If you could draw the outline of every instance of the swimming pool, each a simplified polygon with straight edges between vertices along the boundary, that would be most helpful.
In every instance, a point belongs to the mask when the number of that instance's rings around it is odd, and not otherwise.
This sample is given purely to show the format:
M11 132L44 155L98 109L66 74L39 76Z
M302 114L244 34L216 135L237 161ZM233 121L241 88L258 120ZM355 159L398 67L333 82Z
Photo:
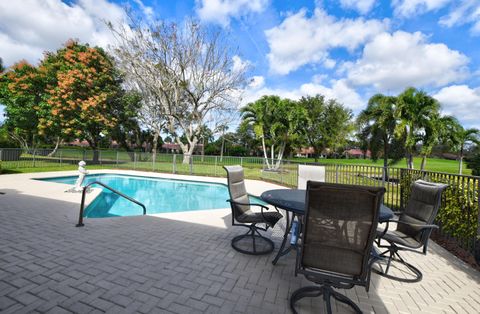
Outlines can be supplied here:
M147 214L164 213L213 209L228 208L229 204L225 201L229 199L228 186L218 183L212 183L148 177L114 174L97 174L85 176L84 185L94 181L99 181L123 193L144 204L147 209ZM102 193L84 210L84 217L97 218L105 217L141 215L143 211L141 207L110 191L102 188ZM76 176L44 178L38 180L69 184L73 185L78 177ZM255 203L261 200L255 199ZM102 187L93 185L92 187Z

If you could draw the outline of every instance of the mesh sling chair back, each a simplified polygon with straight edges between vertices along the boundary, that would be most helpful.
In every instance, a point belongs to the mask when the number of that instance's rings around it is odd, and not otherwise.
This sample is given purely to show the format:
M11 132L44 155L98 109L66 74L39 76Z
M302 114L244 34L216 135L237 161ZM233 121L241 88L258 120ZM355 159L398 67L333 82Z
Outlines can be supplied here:
M290 300L291 310L296 314L295 303L303 297L314 297L323 295L327 313L332 313L331 297L353 308L357 313L361 313L359 307L350 299L336 291L332 288L339 288L348 289L356 285L363 286L368 290L370 279L370 272L372 261L372 248L376 233L380 205L386 188L345 185L308 181L307 186L305 214L303 220L303 230L300 247L297 252L296 273L302 274L309 280L318 285L303 287L293 293Z
M283 217L278 211L274 211L266 212L270 209L262 204L250 203L250 199L245 187L243 167L237 165L235 166L223 166L227 173L228 182L228 186L230 197L229 201L232 211L232 225L246 227L249 229L247 233L233 238L231 244L234 249L242 253L254 255L268 254L273 251L274 247L273 241L261 235L259 230L266 231L269 227L273 228L278 221ZM251 210L253 206L260 208L260 212ZM264 228L257 226L257 224L265 224Z
M388 278L404 282L417 282L421 280L423 276L420 270L403 259L398 252L404 250L423 254L427 254L427 249L428 241L432 231L439 227L433 224L435 218L441 205L441 198L443 191L447 188L446 184L433 183L421 180L417 180L412 184L410 196L404 211L399 213L399 218L389 221L384 229L379 228L377 232L377 244L379 248L386 248L386 250L379 255L387 259L387 265L384 272L376 272ZM392 261L396 261L402 264L413 273L414 278L402 278L388 273ZM390 230L388 224L392 222L398 223L395 230ZM385 240L388 244L383 246L380 240Z

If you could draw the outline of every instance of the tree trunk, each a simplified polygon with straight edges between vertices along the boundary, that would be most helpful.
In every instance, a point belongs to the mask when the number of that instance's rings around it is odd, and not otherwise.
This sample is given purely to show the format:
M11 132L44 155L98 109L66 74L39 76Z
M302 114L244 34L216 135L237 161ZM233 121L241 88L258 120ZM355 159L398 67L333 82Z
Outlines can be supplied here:
M426 166L427 161L427 157L428 156L424 155L422 157L421 167L420 170L424 171Z
M9 132L10 137L12 138L19 143L20 147L27 152L29 151L30 147L29 147L27 139L22 138L24 137L19 136L13 132Z
M188 148L186 152L184 150L183 164L190 164L193 153L196 145L196 141L194 141ZM184 146L187 147L187 145Z
M92 140L87 139L87 141L93 152L93 156L92 161L93 164L97 164L99 160L98 142L96 139L92 139Z
M53 149L47 156L47 157L51 157L57 153L58 147L59 145L60 147L60 136L57 136L57 139L55 143L55 147Z
M277 158L277 162L275 166L275 170L278 170L280 167L282 158L283 158L284 151L286 146L286 142L285 142L281 144L280 150Z
M409 169L414 169L413 158L413 154L409 152L407 152L406 161L408 170Z
M274 144L272 144L271 147L270 156L271 154L271 168L273 171L273 169L275 162L275 158L274 160L275 155L274 148Z
M159 131L156 131L154 134L153 140L152 157L152 161L156 161L157 149L158 145Z
M223 160L224 148L225 140L223 135L222 138L221 148L220 157L220 162L224 161Z
M383 166L384 168L382 181L385 183L386 181L387 183L389 179L388 168L388 147L385 141L384 142L383 159Z
M265 140L263 136L262 138L262 146L264 154L265 162L266 160L267 169L270 169L270 166L267 153L266 148Z
M463 169L463 159L464 157L462 153L459 157L459 174L462 175Z

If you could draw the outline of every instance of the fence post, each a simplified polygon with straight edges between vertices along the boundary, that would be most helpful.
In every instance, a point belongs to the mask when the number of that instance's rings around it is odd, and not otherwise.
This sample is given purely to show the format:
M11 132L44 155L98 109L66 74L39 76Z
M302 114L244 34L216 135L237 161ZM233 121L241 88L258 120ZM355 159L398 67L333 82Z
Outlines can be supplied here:
M476 236L474 240L473 249L475 259L478 264L480 264L480 180L477 180L477 200L478 204L477 217L477 229Z
M214 172L214 175L217 176L217 170L218 156L215 156Z
M399 184L400 188L398 190L400 194L399 196L400 202L400 210L403 210L404 208L403 189L403 179L404 173L403 169L400 169L400 180Z
M339 165L337 164L335 168L336 169L335 172L335 183L338 183L339 171Z
M177 155L175 153L173 156L173 174L177 173L176 172L176 159Z
M36 151L34 148L33 153L33 167L37 166L36 165Z
M60 150L59 153L60 162L60 166L63 166L62 154L62 150Z
M116 166L118 169L119 157L119 152L117 148L116 153Z
M135 153L134 151L134 170L136 170L137 155L136 151Z
M243 157L240 157L240 164L243 168Z
M83 149L82 156L82 160L85 161L86 157L86 153L85 149Z
M282 161L280 161L279 167L278 171L279 169L280 175L280 180L281 184L284 184L283 179L282 163Z
M385 187L386 179L387 168L385 167L383 167L382 170L382 187Z

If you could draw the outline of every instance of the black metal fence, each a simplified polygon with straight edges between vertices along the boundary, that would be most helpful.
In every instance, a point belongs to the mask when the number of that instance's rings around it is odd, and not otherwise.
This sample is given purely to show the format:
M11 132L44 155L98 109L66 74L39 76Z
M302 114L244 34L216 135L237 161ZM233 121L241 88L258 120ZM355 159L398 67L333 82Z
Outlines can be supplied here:
M305 162L271 160L267 163L265 159L256 157L206 156L197 155L187 156L179 154L156 154L141 152L129 152L113 150L102 150L95 153L91 150L65 149L54 151L50 149L39 149L27 151L19 149L0 149L0 169L5 170L26 169L30 168L75 169L77 163L81 160L85 160L90 167L98 168L139 170L183 174L211 176L226 176L222 166L238 164L244 167L246 178L269 181L294 188L297 184L298 170L298 164L314 164ZM440 234L445 237L453 239L463 248L474 253L476 248L480 249L479 204L480 177L390 167L386 168L375 166L330 164L315 163L314 165L325 167L325 182L378 186L384 186L387 191L384 198L385 204L397 210L403 210L409 195L411 183L419 178L434 182L441 182L449 185L444 195L441 208L436 221L440 226Z

